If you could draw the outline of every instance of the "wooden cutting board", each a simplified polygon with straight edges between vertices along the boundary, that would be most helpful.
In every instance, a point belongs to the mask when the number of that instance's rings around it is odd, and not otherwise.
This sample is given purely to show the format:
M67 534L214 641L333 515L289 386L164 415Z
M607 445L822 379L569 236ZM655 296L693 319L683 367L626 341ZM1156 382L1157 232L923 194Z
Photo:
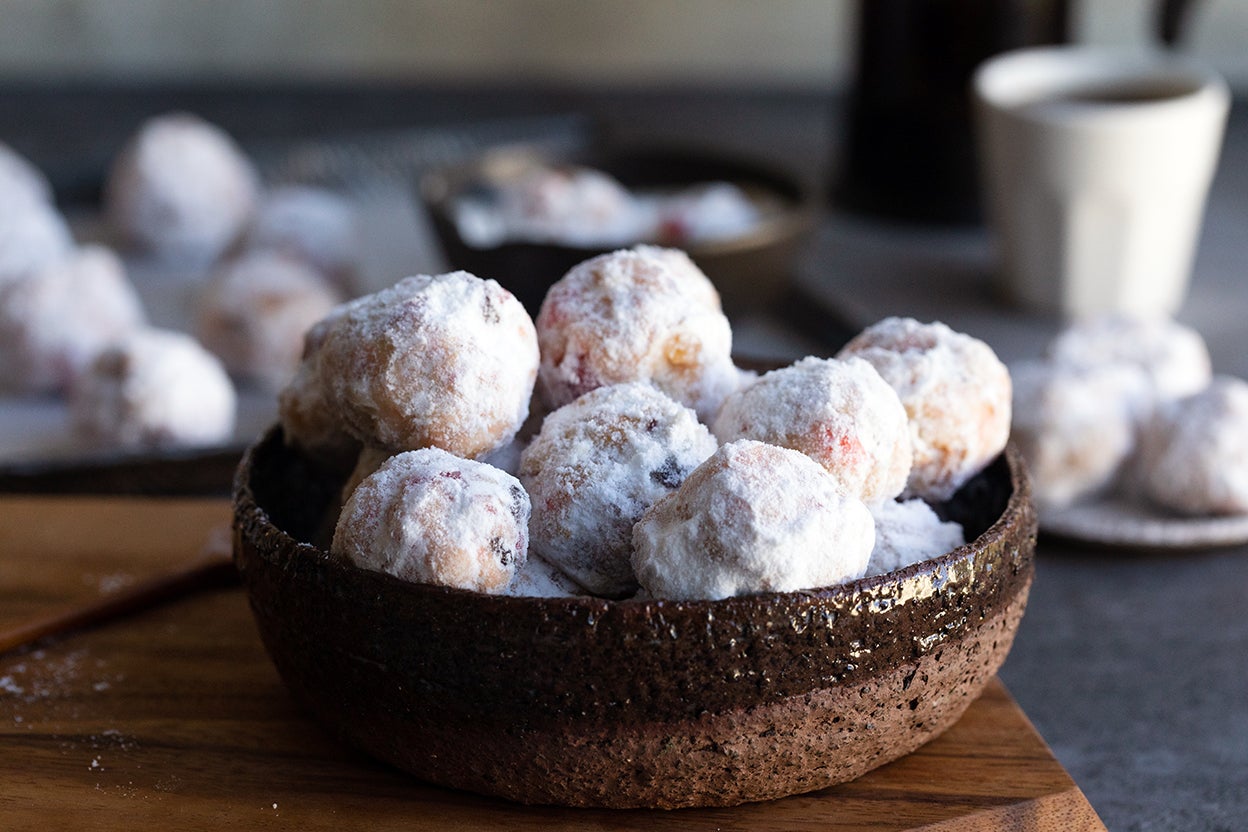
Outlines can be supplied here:
M812 794L729 809L658 811L571 810L523 806L425 785L336 743L296 709L263 651L241 588L208 591L0 658L0 830L177 828L181 829L404 830L466 829L755 830L1103 830L1094 811L1000 683L994 681L955 727L913 754L847 784ZM0 499L0 629L68 602L89 600L147 574L193 559L228 526L229 506L223 501L19 497Z

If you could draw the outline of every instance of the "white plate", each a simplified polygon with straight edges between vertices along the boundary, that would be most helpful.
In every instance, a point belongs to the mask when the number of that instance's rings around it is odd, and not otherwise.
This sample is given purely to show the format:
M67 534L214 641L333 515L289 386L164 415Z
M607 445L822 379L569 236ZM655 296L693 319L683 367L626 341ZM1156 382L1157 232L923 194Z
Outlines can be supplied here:
M1248 515L1191 518L1164 513L1144 503L1113 496L1083 502L1061 509L1041 512L1040 525L1041 531L1077 541L1116 548L1131 548L1149 550L1179 550L1241 545L1248 543Z

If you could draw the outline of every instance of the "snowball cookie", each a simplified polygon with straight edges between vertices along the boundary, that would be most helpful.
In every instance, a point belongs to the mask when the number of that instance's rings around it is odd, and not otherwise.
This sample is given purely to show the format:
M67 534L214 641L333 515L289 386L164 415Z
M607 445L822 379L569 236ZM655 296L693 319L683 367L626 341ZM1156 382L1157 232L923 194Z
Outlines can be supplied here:
M724 444L744 437L798 450L813 458L835 477L842 491L869 504L893 499L904 489L911 469L912 452L907 414L896 392L884 381L872 365L855 356L843 360L808 357L788 367L766 373L754 383L727 397L713 425L714 435Z
M1248 381L1219 375L1202 392L1161 406L1146 429L1141 443L1140 466L1147 495L1160 505L1187 515L1223 515L1248 513Z
M1048 355L1054 362L1079 366L1100 366L1108 364L1127 364L1139 367L1147 373L1158 400L1164 401L1196 393L1204 388L1212 377L1211 360L1204 340L1196 331L1167 318L1136 319L1120 316L1099 316L1073 325L1058 335L1048 348Z
M29 161L6 144L0 141L0 202L41 202L50 204L53 200L53 191L45 175Z
M346 311L346 304L334 308L323 319L312 326L304 335L302 356L293 378L278 394L279 421L283 429L284 442L334 467L344 467L354 464L362 443L346 431L341 420L331 407L324 393L320 375L320 352L331 328Z
M245 254L219 268L205 285L197 305L196 332L201 342L222 360L232 376L275 392L292 379L301 359L306 331L325 316L339 301L338 296L311 267L272 251L257 250Z
M873 324L849 342L837 357L857 356L869 361L898 393L908 415L913 446L913 465L904 495L945 501L1003 450L1009 435L1011 415L1011 383L1008 371L987 344L938 322L924 324L909 318L892 317Z
M1043 508L1059 508L1111 486L1136 446L1138 402L1151 396L1151 386L1145 373L1134 365L1116 364L1083 367L1046 362L1023 362L1011 369L1013 388L1013 416L1011 436L1026 459L1036 501Z
M687 295L711 309L722 310L722 304L720 296L711 280L694 262L684 250L645 244L633 246L632 251L659 260L669 269Z
M341 511L330 550L362 568L387 573L405 580L492 593L504 591L526 559L529 500L517 479L484 463L462 459L439 448L426 448L393 456L357 486Z
M547 598L580 596L589 594L566 575L534 552L530 551L526 561L517 571L512 581L500 594L521 597L540 597Z
M681 487L649 508L634 528L633 567L643 589L660 599L716 599L762 592L781 592L829 586L862 577L874 544L874 521L864 503L841 493L835 479L804 453L751 440L741 440L725 445L689 475Z
M498 192L500 214L510 229L508 236L532 241L590 245L608 245L636 238L637 222L633 197L619 182L605 172L577 166L533 166L518 176L500 184Z
M365 444L399 450L436 446L466 458L478 457L510 442L526 418L538 364L537 341L532 321L518 300L493 280L482 280L463 271L442 275L408 277L393 286L342 305L308 335L312 349L304 361L314 379L315 392L308 392L309 377L297 376L292 393L283 395L283 423L303 432L293 415L306 416L308 403L325 405L347 432Z
M236 399L230 380L218 360L187 335L169 330L143 329L132 332L102 352L74 386L70 402L71 415L78 434L97 444L130 448L158 448L220 444L230 439L234 426Z
M690 410L644 382L597 388L547 416L538 435L522 453L519 477L533 500L531 528L533 549L594 594L617 597L632 593L637 586L631 563L633 525L653 502L677 488L694 468L716 451L716 441Z
M258 191L258 178L249 160L223 130L193 115L177 112L146 121L115 160L106 182L105 209L109 221L132 245L158 254L206 261L217 257L238 235L254 210Z
M361 237L356 207L349 199L328 189L310 186L288 185L273 188L264 195L245 233L245 243L248 248L275 250L308 263L338 286L350 285L361 256Z
M23 197L11 200L0 194L0 285L51 265L73 253L74 242L66 222L54 206L44 201L33 201Z
M891 500L870 508L875 521L875 542L866 571L867 575L884 574L947 553L966 542L961 524L950 521L943 521L927 503L920 499L912 499L902 502Z
M596 388L631 381L648 381L677 401L696 410L702 421L710 421L725 396L739 384L731 356L731 328L723 313L693 299L663 261L632 251L615 251L580 263L549 289L536 320L542 359L539 384L544 403L553 410Z
M0 381L9 388L33 392L65 391L106 345L143 324L145 318L141 303L115 253L101 246L86 246L70 256L23 277L0 284L0 376Z

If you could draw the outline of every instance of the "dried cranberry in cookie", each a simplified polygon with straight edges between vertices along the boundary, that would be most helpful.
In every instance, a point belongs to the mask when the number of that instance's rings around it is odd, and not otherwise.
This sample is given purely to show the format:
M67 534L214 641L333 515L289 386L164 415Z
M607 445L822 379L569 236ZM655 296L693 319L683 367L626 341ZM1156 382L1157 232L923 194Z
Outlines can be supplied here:
M904 489L911 467L912 450L907 415L897 394L870 364L858 358L839 360L808 357L786 368L771 371L726 399L712 427L717 438L724 443L747 438L798 450L810 456L834 476L844 492L870 504L893 499Z
M393 456L355 488L342 510L334 534L331 551L360 567L390 574L408 581L467 589L487 593L503 593L526 560L529 500L516 478L483 463L461 459L438 448L428 448Z
M532 548L594 594L619 597L637 589L631 563L632 527L648 506L681 485L688 473L714 452L717 443L693 412L644 382L597 388L547 416L540 431L521 456L520 478L533 500Z
M987 344L938 322L925 324L908 318L887 318L867 328L847 344L838 357L859 357L869 361L898 394L909 416L913 451L913 464L905 495L944 500L993 460L1004 448L1009 436L1011 413L1011 383L1008 371Z
M800 452L751 440L741 440L725 445L689 475L681 487L649 508L634 528L633 565L641 586L655 598L686 599L717 599L764 592L785 592L834 585L863 576L874 544L874 522L864 503L842 493L834 478L815 461Z

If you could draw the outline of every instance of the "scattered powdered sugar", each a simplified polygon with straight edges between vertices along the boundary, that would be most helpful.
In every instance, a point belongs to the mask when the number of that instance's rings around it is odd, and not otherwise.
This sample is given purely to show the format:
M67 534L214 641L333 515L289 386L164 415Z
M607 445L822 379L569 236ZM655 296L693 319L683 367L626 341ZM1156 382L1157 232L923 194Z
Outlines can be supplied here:
M917 498L902 502L890 501L871 507L876 533L875 543L866 572L869 575L883 574L932 558L950 551L966 542L961 524L942 520L926 502Z

